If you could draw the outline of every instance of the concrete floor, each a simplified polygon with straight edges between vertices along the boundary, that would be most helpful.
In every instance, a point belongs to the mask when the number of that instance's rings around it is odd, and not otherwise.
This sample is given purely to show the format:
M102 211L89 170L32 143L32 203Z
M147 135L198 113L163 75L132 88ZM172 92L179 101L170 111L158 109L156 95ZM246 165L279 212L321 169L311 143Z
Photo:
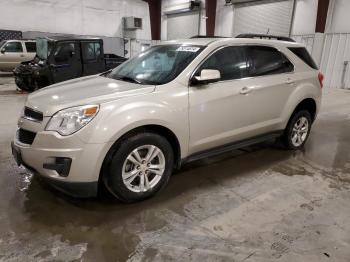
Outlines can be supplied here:
M323 107L304 151L300 152L283 151L271 143L267 143L235 151L228 155L196 162L174 175L167 187L154 198L141 203L126 205L113 200L81 200L69 198L51 189L14 164L10 151L10 141L16 129L16 122L26 95L16 94L12 77L0 77L0 208L0 261L221 261L350 261L350 143L350 91L340 90L325 90Z

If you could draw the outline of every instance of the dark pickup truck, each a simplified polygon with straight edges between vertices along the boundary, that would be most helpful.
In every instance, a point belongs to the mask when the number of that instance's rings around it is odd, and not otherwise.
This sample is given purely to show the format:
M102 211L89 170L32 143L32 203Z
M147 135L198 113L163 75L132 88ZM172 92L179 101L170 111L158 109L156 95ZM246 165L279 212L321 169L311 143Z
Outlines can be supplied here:
M36 43L36 57L31 61L23 62L15 68L14 72L16 85L24 91L34 91L40 88L56 83L75 78L104 72L116 67L128 59L112 54L104 54L103 45L103 40L98 38L74 38L74 39L62 36L57 36L48 38L37 38Z

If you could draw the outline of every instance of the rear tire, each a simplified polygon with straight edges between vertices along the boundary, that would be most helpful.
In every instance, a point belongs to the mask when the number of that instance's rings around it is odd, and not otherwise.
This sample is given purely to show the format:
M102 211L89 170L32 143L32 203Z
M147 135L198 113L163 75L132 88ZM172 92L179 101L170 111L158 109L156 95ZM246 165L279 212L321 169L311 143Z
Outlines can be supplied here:
M174 155L173 150L168 140L161 136L153 133L141 133L129 137L117 144L116 149L110 153L110 160L108 164L103 177L103 181L108 191L123 202L129 203L144 200L154 195L166 185L172 172L174 164Z
M308 111L304 110L301 110L292 115L291 119L289 121L287 126L281 139L283 144L286 149L295 150L302 148L305 144L309 136L311 130L312 122L311 115Z

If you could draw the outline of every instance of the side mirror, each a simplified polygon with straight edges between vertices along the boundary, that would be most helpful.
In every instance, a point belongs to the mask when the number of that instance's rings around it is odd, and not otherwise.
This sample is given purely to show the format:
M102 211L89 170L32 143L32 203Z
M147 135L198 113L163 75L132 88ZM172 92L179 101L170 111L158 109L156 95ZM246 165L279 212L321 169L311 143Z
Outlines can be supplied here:
M5 52L5 48L2 48L0 51L3 55Z
M206 84L215 82L220 80L221 79L221 75L219 70L207 69L203 69L200 74L200 76L195 76L192 80L192 84Z

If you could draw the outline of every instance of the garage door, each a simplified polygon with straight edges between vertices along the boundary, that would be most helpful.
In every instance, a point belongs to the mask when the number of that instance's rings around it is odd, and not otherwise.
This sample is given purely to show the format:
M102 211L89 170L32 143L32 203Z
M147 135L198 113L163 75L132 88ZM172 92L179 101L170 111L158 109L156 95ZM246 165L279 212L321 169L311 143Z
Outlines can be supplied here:
M293 9L293 0L289 0L275 1L269 0L271 1L259 1L241 4L236 4L234 7L234 16L233 33L235 37L237 34L246 33L256 33L265 34L269 32L269 34L288 36L290 31L290 26L292 21Z
M177 14L171 14L167 15L167 39L170 40L179 39L183 39L191 37L199 34L199 19L200 15L198 10L198 12L189 12Z

